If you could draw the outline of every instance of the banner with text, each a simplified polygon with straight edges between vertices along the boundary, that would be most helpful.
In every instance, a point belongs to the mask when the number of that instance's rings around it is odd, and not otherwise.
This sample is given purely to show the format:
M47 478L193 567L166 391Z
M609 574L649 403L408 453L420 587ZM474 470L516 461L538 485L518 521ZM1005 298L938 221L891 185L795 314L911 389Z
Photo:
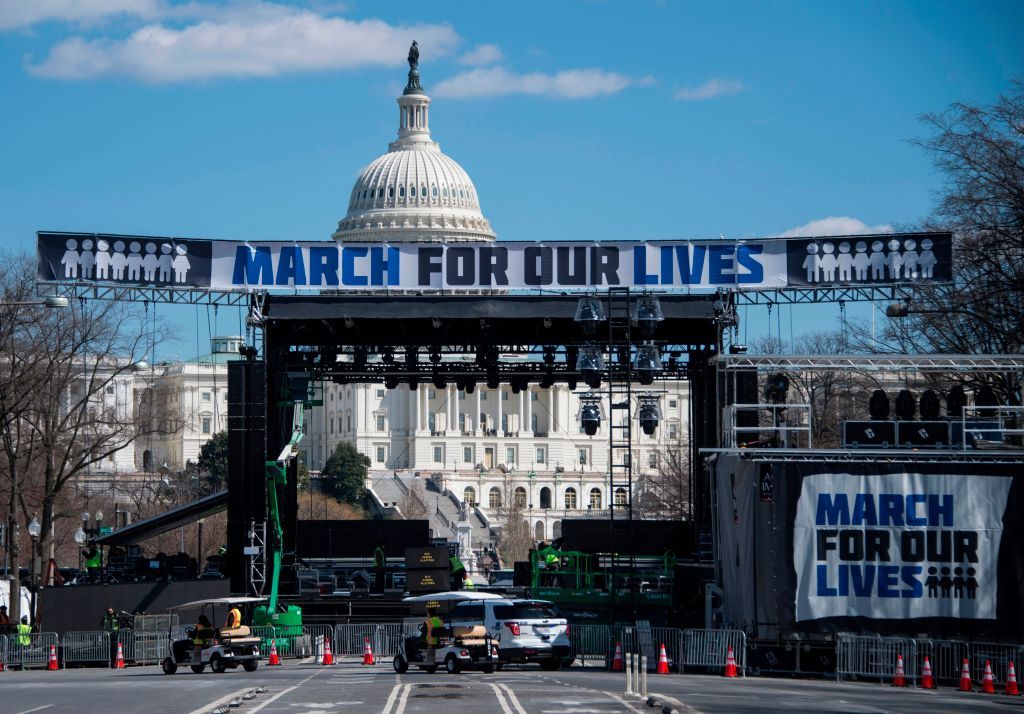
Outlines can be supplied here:
M952 239L950 233L925 233L819 238L758 239L731 241L416 243L343 244L331 242L244 242L96 234L39 232L38 237L38 280L43 282L84 283L225 290L424 290L527 289L590 290L613 286L658 290L734 288L767 289L943 282L952 279Z
M894 619L942 617L991 620L996 617L998 561L1008 495L1013 479L1008 477L909 473L876 474L818 473L803 478L793 528L793 564L796 574L796 621L842 616Z

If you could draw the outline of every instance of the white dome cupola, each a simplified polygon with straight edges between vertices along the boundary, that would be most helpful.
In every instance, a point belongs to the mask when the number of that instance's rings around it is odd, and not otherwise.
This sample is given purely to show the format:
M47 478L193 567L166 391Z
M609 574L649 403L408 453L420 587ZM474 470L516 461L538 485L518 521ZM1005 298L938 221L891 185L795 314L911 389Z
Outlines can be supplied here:
M398 139L389 145L388 152L374 160L362 171L353 188L347 212L332 237L336 240L349 242L478 241L494 241L495 234L481 212L474 185L465 171L459 164L441 152L439 145L432 140L429 123L430 100L420 85L418 67L419 52L415 41L409 53L410 68L407 86L398 101L400 112Z

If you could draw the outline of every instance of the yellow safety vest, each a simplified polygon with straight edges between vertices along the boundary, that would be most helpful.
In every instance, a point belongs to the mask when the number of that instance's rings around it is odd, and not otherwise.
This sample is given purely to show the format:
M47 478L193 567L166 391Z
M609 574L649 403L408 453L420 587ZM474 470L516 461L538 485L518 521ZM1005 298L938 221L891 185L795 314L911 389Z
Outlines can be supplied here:
M27 624L21 623L17 627L18 636L17 639L20 646L29 646L31 643L31 626Z
M439 637L436 633L445 626L442 619L436 616L427 619L430 626L430 632L426 637L428 645L435 645L439 643Z

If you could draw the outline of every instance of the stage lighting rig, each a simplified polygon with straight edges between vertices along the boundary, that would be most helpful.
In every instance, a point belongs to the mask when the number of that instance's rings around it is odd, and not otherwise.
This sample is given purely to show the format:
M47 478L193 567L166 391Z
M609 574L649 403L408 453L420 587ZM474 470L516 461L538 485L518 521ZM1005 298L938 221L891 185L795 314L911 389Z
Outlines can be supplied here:
M872 394L869 400L869 415L872 420L883 421L888 419L890 412L890 401L885 391L881 389L876 389Z
M927 389L921 394L919 402L919 410L922 420L934 421L939 419L940 409L940 404L938 396L935 391L931 389Z
M915 396L907 389L903 389L899 391L895 400L894 410L897 417L903 420L914 420L917 406Z
M607 320L603 304L600 299L592 296L580 298L574 316L574 321L579 323L584 334L588 337L593 337L596 333L599 324Z
M596 434L600 426L601 419L600 404L600 398L590 394L580 397L581 406L580 419L581 425L587 435L592 436Z
M391 366L394 362L394 350L390 347L383 347L381 350L381 359L382 363Z
M946 399L947 409L947 418L962 418L964 408L966 405L966 396L964 388L960 385L955 385L948 391Z
M665 319L658 298L652 295L645 295L637 299L631 306L631 318L633 323L637 325L644 336L650 338L655 332L659 322Z

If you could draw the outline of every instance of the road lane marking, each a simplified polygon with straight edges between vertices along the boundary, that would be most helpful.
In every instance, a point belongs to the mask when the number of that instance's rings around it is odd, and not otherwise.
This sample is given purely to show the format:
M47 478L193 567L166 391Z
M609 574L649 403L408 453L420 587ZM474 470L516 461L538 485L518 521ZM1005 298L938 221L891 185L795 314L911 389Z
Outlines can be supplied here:
M412 685L410 684L406 684L402 692L395 710L395 714L403 714L406 707L409 695Z
M488 684L493 690L497 700L504 714L513 714L504 698L502 690L498 688L497 684Z
M240 697L254 688L252 685L222 697L191 712L190 714L203 714L209 711ZM31 711L38 711L36 710L28 710Z
M315 672L298 683L279 692L257 706L250 710L250 714L255 714L284 695L296 689L315 677L327 670L322 669Z
M55 706L52 704L47 704L38 707L20 712L17 714L28 714Z
M511 704L519 714L527 714L527 713L520 703L514 692L505 683L499 683L496 685L504 690Z

